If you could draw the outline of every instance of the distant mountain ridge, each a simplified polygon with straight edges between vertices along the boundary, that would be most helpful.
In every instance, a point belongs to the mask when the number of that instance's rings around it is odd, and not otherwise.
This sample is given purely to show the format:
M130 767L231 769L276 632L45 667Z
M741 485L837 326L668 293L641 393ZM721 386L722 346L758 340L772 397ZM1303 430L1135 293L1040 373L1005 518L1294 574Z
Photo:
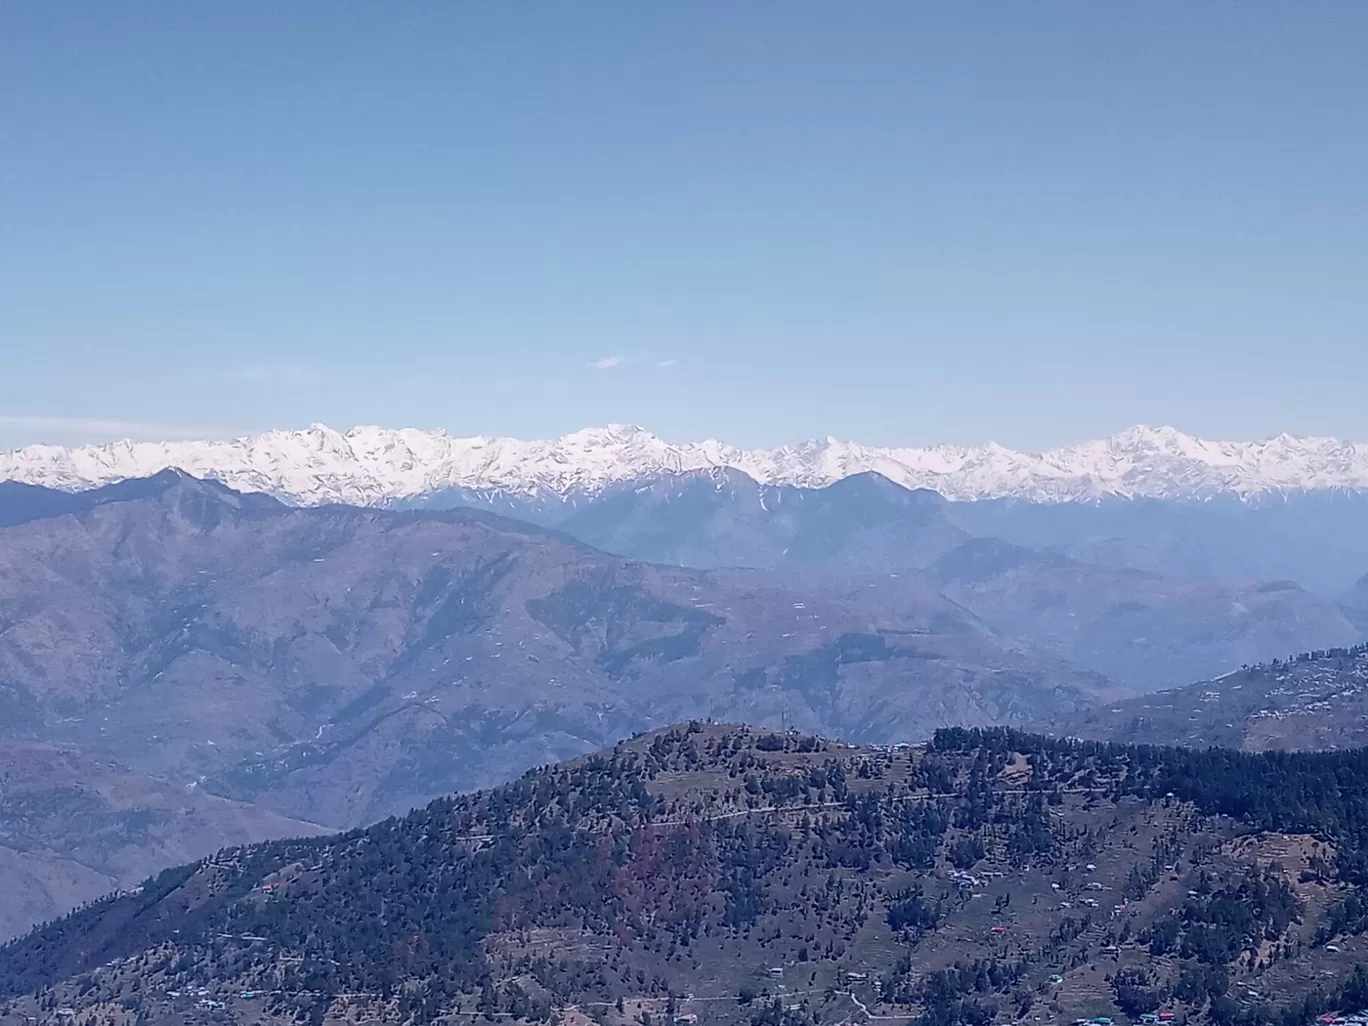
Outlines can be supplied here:
M760 484L744 473L725 469L655 476L610 487L592 501L579 504L560 517L548 520L555 528L597 548L639 560L708 569L726 566L825 569L872 572L924 566L971 536L947 516L948 502L932 491L906 489L873 472L851 475L823 488Z
M0 454L0 479L76 491L174 468L221 481L240 491L265 492L304 506L331 503L382 506L456 490L483 495L487 500L553 498L563 503L595 496L612 486L655 475L714 469L738 470L762 484L821 487L857 474L875 473L905 487L930 489L952 500L1011 498L1052 503L1120 496L1130 498L1201 499L1230 494L1249 497L1308 491L1368 490L1368 443L1282 434L1260 442L1205 441L1168 427L1135 427L1111 437L1039 453L1022 453L1000 446L870 447L829 438L766 450L746 450L715 440L674 445L638 427L616 425L582 430L548 442L486 437L457 438L441 431L357 427L344 433L317 424L306 430L275 431L229 441L125 442L69 448L39 444Z
M954 503L865 472L819 489L758 484L743 472L726 469L673 474L621 484L532 525L478 509L294 506L173 470L74 493L0 481L0 896L0 937L167 862L191 858L229 841L358 825L454 790L497 784L532 765L565 759L666 722L712 717L880 743L921 740L943 724L1073 723L1136 692L1212 676L1243 662L1358 643L1365 582L1320 597L1289 582L1176 577L1094 561L1094 542L1121 537L1127 549L1183 562L1186 537L1245 536L1236 549L1280 547L1281 531L1238 530L1227 514L1256 517L1333 504L1333 519L1303 519L1312 535L1356 534L1368 493L1265 502ZM1147 505L1220 520L1170 538L1169 521L1129 523ZM982 521L1082 547L1032 548L977 534ZM83 768L86 792L72 791L70 766ZM1343 566L1368 563L1345 548Z
M299 508L171 471L83 495L87 507L0 528L0 739L63 745L140 773L260 805L292 818L343 828L403 810L443 792L493 784L534 765L576 755L646 728L688 717L747 720L882 742L920 739L945 723L1022 723L1044 711L1062 715L1128 693L1099 676L1004 637L921 582L897 579L877 589L856 581L819 588L796 575L740 570L701 571L636 563L594 550L560 533L472 510L398 512L341 506Z

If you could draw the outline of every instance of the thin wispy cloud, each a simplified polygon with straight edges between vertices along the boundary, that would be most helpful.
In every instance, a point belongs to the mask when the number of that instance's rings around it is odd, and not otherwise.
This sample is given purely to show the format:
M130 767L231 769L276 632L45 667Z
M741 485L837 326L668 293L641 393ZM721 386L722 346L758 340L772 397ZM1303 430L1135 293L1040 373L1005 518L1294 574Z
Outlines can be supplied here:
M617 354L605 357L592 361L585 366L589 369L598 370L607 370L635 366L650 365L659 368L667 368L675 366L677 361L673 358L665 359L657 359L647 354L638 353L625 355Z
M306 361L282 359L248 363L228 368L222 375L228 379L256 386L291 386L315 384L327 377L318 367Z

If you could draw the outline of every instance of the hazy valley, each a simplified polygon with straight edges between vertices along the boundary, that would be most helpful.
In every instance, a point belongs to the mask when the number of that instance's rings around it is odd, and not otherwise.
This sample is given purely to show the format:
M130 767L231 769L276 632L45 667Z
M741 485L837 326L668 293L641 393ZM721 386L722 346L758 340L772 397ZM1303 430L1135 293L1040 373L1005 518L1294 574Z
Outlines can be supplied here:
M833 735L895 740L922 737L944 723L1026 722L1043 708L1065 713L1125 693L1100 677L1002 636L928 587L908 581L891 594L853 581L837 587L746 570L701 572L629 563L539 528L475 512L397 513L341 507L298 509L172 473L90 494L58 516L20 516L17 503L0 537L0 737L25 752L60 750L66 762L39 760L0 783L0 829L14 838L4 877L9 932L168 864L241 840L362 824L450 792L499 783L536 764L570 757L688 715L793 725ZM98 790L105 763L146 784L105 811L72 817L70 759L89 766L82 801ZM181 839L172 843L148 827L179 815ZM50 838L33 827L34 816L65 828Z
M12 768L0 783L0 882L8 894L0 926L8 934L152 872L234 844L364 825L449 793L496 786L533 766L574 758L636 733L687 720L746 723L863 743L922 742L941 726L1014 725L1121 740L1215 742L1254 749L1355 743L1348 670L1260 703L1252 686L1216 703L1148 694L1304 651L1347 649L1363 639L1368 605L1344 561L1358 558L1360 496L1307 493L1278 500L1103 500L1090 503L956 502L861 471L822 487L762 483L734 468L639 476L580 495L530 497L450 489L394 506L293 505L171 471L79 492L0 482L0 735ZM1176 697L1230 687L1226 679L1173 692ZM1260 576L1271 569L1293 571L1312 583ZM1306 540L1300 547L1272 544L1291 532Z

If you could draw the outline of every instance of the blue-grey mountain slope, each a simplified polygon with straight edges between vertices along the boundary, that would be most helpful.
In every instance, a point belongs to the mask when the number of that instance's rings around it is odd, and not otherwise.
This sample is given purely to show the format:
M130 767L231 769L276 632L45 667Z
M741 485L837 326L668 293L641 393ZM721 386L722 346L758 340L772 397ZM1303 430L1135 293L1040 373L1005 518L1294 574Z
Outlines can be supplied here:
M299 508L169 472L132 490L136 496L0 530L0 739L59 742L165 780L200 786L302 819L343 827L403 809L436 794L498 782L531 765L571 756L660 723L695 717L793 725L831 735L882 741L916 740L949 723L1023 722L1043 708L1066 712L1119 693L1108 681L1001 635L923 584L902 584L895 595L857 583L830 584L774 571L702 571L631 562L531 525L468 510L400 513L340 506Z
M1347 611L1333 600L1310 593L1292 581L1253 582L1205 577L1167 576L1145 570L1105 566L1075 559L1056 551L1030 549L989 538L971 540L934 562L927 573L944 594L1003 632L1144 692L1178 686L1297 651L1352 646L1365 635Z

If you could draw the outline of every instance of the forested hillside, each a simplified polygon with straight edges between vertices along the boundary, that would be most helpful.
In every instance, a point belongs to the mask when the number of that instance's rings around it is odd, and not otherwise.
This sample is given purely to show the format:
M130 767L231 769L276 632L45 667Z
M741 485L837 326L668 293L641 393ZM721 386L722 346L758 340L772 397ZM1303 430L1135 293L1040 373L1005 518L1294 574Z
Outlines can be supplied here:
M941 1025L1042 1016L1174 1014L1219 1023L1290 1023L1368 996L1353 967L1368 948L1359 937L1368 920L1368 753L1248 755L1057 741L1004 730L942 730L926 748L859 748L819 739L692 723L477 794L439 800L411 815L337 837L243 847L157 877L0 949L6 1024L63 1017L96 1024L179 1022L194 1014L263 1021L468 1021L470 1017L639 1023L708 1021L797 1026L884 1015Z
M1050 730L1094 739L1134 743L1174 743L1197 747L1212 745L1254 751L1277 749L1332 749L1368 745L1368 644L1353 647L1314 651L1245 668L1218 678L1111 704L1048 722Z
M287 836L308 836L329 832L313 824L287 819L262 808L212 795L196 787L180 787L85 757L77 751L42 744L0 742L0 940L25 932L35 923L56 917L115 888L133 885L151 872L212 853L222 847Z

